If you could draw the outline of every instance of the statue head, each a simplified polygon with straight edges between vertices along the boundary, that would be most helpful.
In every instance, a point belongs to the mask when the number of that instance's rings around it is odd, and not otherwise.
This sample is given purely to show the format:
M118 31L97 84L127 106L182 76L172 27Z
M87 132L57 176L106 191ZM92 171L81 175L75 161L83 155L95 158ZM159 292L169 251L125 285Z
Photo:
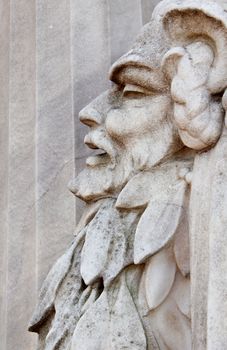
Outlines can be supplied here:
M117 195L130 178L141 171L148 171L165 161L174 157L185 148L200 152L210 148L216 143L222 133L224 113L222 106L222 97L227 84L227 33L225 13L212 2L206 1L184 0L178 1L164 0L156 7L151 20L143 29L131 50L114 64L110 71L111 88L96 99L81 111L79 115L81 122L91 128L85 138L85 142L90 148L99 150L100 154L87 158L86 167L70 185L72 192L86 201Z
M120 348L129 349L192 349L192 342L197 349L202 344L222 344L226 344L226 331L222 321L226 316L223 306L226 300L226 245L227 165L227 132L224 126L224 112L227 108L227 16L223 9L210 0L164 0L156 7L151 20L142 30L131 50L118 60L110 70L111 88L98 97L80 112L80 121L90 128L84 142L92 149L97 149L99 154L88 157L86 167L70 185L72 192L87 202L93 202L85 211L78 226L75 239L69 249L58 261L50 272L43 286L39 304L31 322L30 330L40 333L41 347L49 348L92 349ZM98 199L110 197L107 201Z

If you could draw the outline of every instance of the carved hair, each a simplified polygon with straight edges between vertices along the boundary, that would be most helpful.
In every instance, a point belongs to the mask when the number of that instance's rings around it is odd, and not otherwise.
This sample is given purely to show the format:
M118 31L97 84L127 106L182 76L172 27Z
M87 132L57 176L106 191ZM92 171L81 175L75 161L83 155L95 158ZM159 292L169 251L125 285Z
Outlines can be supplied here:
M166 0L159 3L155 11L155 15L162 19L163 28L170 41L171 49L164 55L162 66L164 71L170 79L171 91L174 104L174 122L178 128L180 137L185 145L196 150L203 150L215 144L220 136L222 131L224 113L221 102L221 94L223 94L227 86L227 17L223 9L213 2L209 2L205 0L181 0L174 2L171 0Z
M174 104L174 111L173 115L175 124L178 128L180 137L185 145L196 150L202 150L216 143L221 133L223 122L223 111L221 101L211 94L208 88L207 83L209 79L209 73L214 60L214 55L213 51L209 45L201 41L197 41L183 48L174 48L167 52L163 60L163 69L166 74L171 80L171 93Z

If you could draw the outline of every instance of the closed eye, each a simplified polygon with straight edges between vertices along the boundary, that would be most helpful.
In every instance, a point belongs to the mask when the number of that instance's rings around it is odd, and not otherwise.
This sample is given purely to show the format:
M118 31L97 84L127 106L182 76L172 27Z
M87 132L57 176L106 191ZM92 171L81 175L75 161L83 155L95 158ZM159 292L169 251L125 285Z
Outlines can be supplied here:
M135 99L138 98L142 98L147 96L155 94L153 92L141 87L136 85L126 84L123 90L123 97L131 98Z

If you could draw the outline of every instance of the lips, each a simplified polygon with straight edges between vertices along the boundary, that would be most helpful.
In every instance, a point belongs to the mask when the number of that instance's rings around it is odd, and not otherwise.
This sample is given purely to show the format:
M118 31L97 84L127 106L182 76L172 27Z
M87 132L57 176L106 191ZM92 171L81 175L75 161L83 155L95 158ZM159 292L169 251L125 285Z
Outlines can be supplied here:
M110 165L114 167L116 163L116 152L112 145L112 144L108 137L104 134L103 130L95 130L97 131L92 131L88 134L85 136L84 143L91 149L95 150L96 154L91 156L87 158L86 163L86 165L90 167L94 167L104 165Z

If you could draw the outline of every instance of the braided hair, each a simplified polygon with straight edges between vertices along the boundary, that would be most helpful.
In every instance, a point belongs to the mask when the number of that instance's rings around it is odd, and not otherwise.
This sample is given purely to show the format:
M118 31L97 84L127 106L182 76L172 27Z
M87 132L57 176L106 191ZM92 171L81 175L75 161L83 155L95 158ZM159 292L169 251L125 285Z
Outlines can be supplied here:
M177 57L175 69L171 84L171 93L174 105L173 118L179 132L181 139L186 146L196 150L203 150L215 144L220 136L223 125L223 116L224 114L220 96L212 95L208 88L207 83L209 78L209 74L214 60L214 54L212 48L208 44L201 41L197 41L190 44L183 48L172 48L165 56L163 62L164 67L167 60L173 64L173 58L171 62L171 57Z

